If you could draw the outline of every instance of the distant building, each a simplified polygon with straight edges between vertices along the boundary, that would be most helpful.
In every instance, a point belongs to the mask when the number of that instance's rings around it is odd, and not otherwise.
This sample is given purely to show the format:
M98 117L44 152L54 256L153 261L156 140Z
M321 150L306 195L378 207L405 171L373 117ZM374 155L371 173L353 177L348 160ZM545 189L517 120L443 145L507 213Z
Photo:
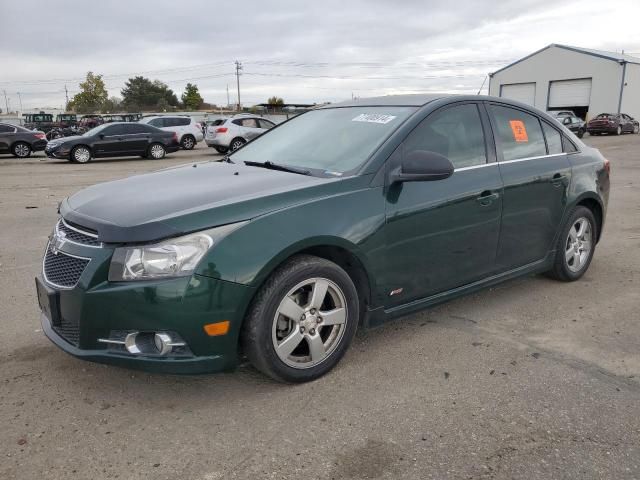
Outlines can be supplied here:
M591 118L600 113L626 113L636 118L640 118L640 58L623 54L568 46L556 44L552 44L490 74L489 95L514 99L534 106L544 111L564 109L571 110L583 118Z

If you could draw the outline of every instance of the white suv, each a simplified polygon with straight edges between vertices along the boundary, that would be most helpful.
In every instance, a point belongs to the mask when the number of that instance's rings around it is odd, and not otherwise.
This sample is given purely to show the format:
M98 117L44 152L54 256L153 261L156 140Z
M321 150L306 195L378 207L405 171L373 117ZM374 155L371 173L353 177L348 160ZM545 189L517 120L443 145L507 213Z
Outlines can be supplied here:
M140 119L139 122L148 124L159 128L163 130L174 132L176 133L181 147L186 150L190 150L194 148L196 144L204 139L201 123L196 122L193 118L186 116L151 116Z
M218 152L223 154L229 151L235 151L249 141L261 135L276 125L272 122L260 117L244 114L240 114L228 119L219 119L213 122L207 127L205 140L208 146L215 148Z

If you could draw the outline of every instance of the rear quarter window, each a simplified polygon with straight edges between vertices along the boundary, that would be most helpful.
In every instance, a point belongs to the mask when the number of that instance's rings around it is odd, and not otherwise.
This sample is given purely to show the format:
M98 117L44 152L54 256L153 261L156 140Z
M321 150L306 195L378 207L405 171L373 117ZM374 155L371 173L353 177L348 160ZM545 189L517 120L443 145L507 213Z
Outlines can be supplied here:
M542 122L544 134L547 142L548 152L550 154L559 154L563 152L562 137L560 133L554 128L544 122Z
M191 119L189 118L178 118L180 119L175 119L176 121L176 126L186 126L191 124Z
M496 139L501 148L504 161L514 160L533 157L542 156L547 154L546 146L541 127L540 122L536 116L517 109L503 106L491 105L490 108L496 127Z

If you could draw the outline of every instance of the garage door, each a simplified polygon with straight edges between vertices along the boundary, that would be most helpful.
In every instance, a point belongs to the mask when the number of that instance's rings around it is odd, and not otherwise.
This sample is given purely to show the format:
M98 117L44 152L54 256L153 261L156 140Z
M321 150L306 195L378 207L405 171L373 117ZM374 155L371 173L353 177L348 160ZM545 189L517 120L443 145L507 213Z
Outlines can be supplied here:
M500 92L500 96L506 98L522 102L533 106L535 102L535 89L536 85L533 81L532 83L506 84L501 85Z
M587 79L567 80L550 82L549 96L549 100L548 104L549 108L568 107L581 106L588 107L590 102L592 78Z

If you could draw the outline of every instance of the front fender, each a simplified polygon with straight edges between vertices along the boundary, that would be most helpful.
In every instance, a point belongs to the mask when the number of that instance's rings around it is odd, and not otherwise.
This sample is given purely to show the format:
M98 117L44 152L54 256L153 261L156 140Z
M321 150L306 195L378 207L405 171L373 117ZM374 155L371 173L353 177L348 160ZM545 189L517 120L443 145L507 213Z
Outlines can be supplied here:
M226 237L208 253L197 269L198 274L255 287L259 287L274 269L293 254L313 247L332 246L345 250L358 258L371 282L376 276L375 272L382 268L384 240L383 229L385 219L382 187L371 188L366 187L315 200L276 211L256 218Z

